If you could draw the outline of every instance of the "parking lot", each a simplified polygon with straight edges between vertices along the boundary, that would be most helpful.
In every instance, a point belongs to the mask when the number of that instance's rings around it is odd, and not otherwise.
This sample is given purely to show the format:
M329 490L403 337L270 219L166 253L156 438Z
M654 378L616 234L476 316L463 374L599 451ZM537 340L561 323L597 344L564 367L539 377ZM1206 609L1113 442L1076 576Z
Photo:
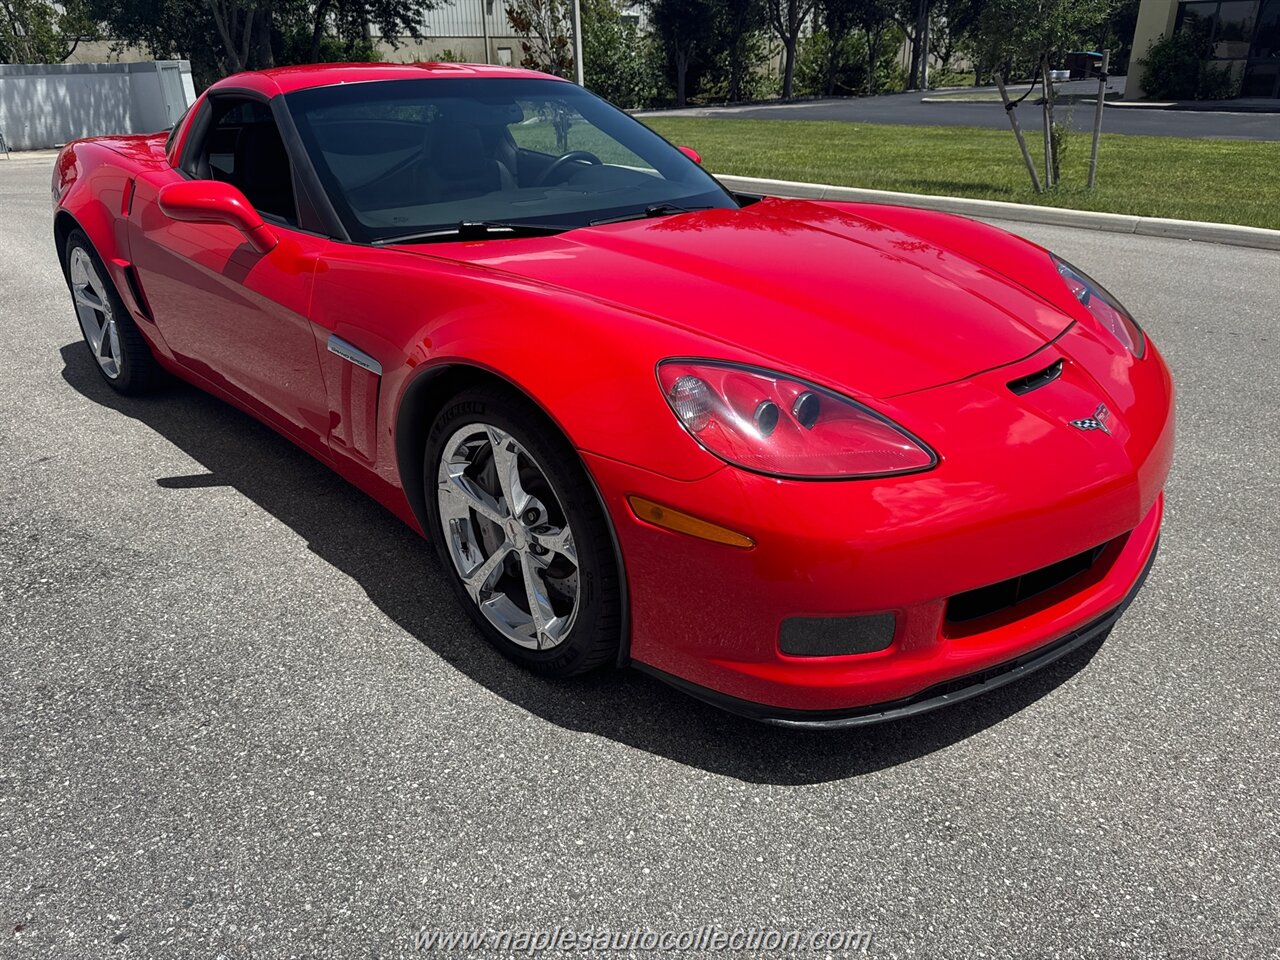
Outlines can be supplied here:
M825 98L787 102L771 102L733 106L700 106L640 113L655 116L690 116L723 119L834 121L843 123L967 127L1009 130L1009 121L1000 101L980 102L949 101L946 93L939 92L926 96L918 91L869 97ZM1181 110L1153 109L1146 106L1113 105L1105 111L1104 128L1107 133L1132 135L1272 141L1280 139L1280 118L1275 111L1242 113L1225 110ZM1058 106L1058 119L1078 132L1091 131L1096 104L1087 102L1063 103ZM1043 115L1032 101L1018 111L1019 123L1025 131L1043 131ZM1071 85L1078 96L1096 93L1096 85L1082 82ZM1016 98L1027 89L1023 86L1010 92ZM974 96L968 90L958 96Z
M0 161L0 736L0 957L395 957L412 955L416 931L740 927L872 931L872 957L1275 957L1280 886L1280 508L1280 253L1023 224L1015 228L1094 274L1124 300L1165 352L1178 381L1180 427L1162 548L1147 586L1110 638L1021 683L933 715L866 730L813 736L763 727L714 711L632 671L555 684L521 672L486 647L448 591L429 547L379 507L275 434L224 404L180 385L147 400L120 399L102 383L82 343L51 243L48 161Z

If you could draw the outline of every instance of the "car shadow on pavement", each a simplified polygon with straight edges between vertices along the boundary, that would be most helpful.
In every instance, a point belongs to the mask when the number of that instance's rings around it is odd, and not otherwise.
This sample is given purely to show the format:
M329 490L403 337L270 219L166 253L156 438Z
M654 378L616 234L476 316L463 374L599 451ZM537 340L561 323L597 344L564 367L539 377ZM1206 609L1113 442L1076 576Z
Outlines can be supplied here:
M634 670L601 672L569 681L551 681L525 672L491 649L459 608L430 545L380 506L289 441L234 408L194 388L176 383L150 398L118 396L102 380L81 341L62 347L65 381L86 398L146 425L206 468L207 474L156 479L158 486L173 489L232 487L299 535L314 553L356 581L378 608L425 647L498 696L562 728L598 735L706 771L756 783L801 785L855 777L907 762L977 734L1026 708L1083 668L1101 644L1093 643L1024 680L941 711L882 725L835 732L806 732L769 727L728 714L686 696Z

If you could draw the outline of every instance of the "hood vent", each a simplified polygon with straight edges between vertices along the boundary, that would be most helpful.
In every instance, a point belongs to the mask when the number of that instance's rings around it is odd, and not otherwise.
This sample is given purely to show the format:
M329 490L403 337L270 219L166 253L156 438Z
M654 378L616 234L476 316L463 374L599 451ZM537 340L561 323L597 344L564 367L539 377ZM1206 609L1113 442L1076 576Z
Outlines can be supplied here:
M1026 394L1046 385L1057 379L1061 375L1063 368L1063 361L1060 359L1042 370L1008 382L1007 386L1014 394L1021 395Z

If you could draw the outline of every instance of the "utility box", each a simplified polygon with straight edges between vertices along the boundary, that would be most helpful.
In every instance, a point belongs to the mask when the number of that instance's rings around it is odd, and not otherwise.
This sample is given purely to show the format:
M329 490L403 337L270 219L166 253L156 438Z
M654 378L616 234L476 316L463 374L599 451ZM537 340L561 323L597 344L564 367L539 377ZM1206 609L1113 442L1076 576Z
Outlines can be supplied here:
M77 138L89 136L154 132L170 128L196 98L188 60L127 63L0 65L0 128L13 151L51 148Z
M1065 60L1065 67L1069 72L1071 80L1080 80L1097 77L1101 68L1102 54L1098 52L1073 52L1066 55Z

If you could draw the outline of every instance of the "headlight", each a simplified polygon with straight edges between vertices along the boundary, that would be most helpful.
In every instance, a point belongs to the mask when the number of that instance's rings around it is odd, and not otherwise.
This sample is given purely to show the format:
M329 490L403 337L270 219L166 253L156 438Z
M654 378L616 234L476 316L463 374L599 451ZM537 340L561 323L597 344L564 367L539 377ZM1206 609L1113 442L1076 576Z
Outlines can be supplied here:
M875 411L826 389L782 374L720 360L670 360L660 362L657 375L667 402L680 423L706 450L734 465L771 476L801 479L827 479L886 476L930 469L939 458L919 440Z
M1141 329L1122 305L1099 284L1064 260L1054 255L1053 259L1059 274L1077 300L1088 309L1095 319L1131 353L1140 359L1145 355L1145 338Z

